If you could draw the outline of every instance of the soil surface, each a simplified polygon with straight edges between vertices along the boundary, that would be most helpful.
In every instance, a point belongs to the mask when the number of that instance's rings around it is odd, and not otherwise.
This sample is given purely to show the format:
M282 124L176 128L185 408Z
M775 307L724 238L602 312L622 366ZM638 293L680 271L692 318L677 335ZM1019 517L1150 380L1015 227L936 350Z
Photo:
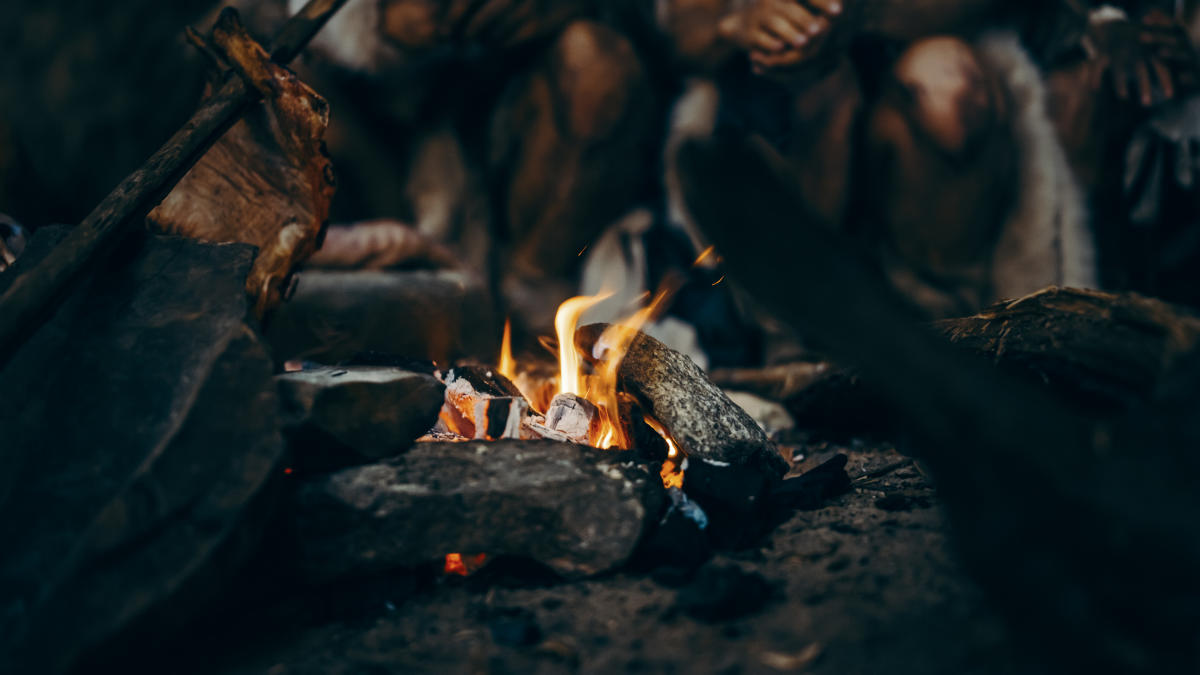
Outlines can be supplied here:
M174 648L172 662L193 664L196 671L228 674L257 673L644 673L975 673L1034 672L1019 661L998 618L990 612L957 563L935 493L920 468L890 447L809 445L809 466L834 451L847 453L854 489L817 510L795 513L752 549L719 553L693 576L662 570L651 573L629 571L576 583L563 582L520 563L499 561L466 579L430 571L400 573L333 589L289 593L237 612L239 616L223 622L225 635L204 630L205 643Z

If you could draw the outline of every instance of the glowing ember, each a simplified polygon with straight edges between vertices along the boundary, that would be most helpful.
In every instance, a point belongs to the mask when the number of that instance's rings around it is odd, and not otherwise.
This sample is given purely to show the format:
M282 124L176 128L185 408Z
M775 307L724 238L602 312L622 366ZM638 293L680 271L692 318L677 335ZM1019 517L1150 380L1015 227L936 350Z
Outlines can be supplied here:
M486 554L478 554L464 559L463 555L459 553L451 553L446 555L443 570L444 575L464 576L468 576L482 567L486 561Z
M586 397L580 386L580 378L581 358L573 347L576 328L581 315L592 307L610 297L611 292L595 296L581 296L569 299L560 305L555 318L555 326L559 344L559 355L560 371L559 394L568 393Z
M715 248L714 246L710 246L705 249L695 261L694 260L693 266L699 266L706 260L714 253Z

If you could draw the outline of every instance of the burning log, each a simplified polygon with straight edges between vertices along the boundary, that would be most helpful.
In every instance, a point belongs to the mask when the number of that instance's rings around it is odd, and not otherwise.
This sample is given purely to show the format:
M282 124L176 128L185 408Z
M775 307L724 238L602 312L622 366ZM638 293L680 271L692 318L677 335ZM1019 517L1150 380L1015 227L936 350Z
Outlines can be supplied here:
M449 429L467 438L484 439L507 439L533 438L528 419L532 414L529 404L513 384L499 372L475 365L453 367L446 375L445 403L442 415Z
M212 32L214 50L263 95L263 105L252 110L221 137L148 216L148 223L161 231L212 241L250 243L260 248L246 290L255 300L255 312L260 317L282 301L287 282L294 268L314 252L327 221L335 184L332 166L323 149L323 136L330 120L326 102L288 70L272 62L266 51L252 40L234 12L223 12Z
M562 435L574 443L586 444L598 435L601 421L598 408L590 402L575 394L563 393L554 397L546 414L546 427L550 430Z
M529 557L572 579L618 568L632 555L645 530L657 520L665 504L664 490L655 471L616 453L604 453L588 447L543 441L505 441L490 443L422 443L399 458L306 481L298 491L293 511L302 569L312 578L323 579L439 561L449 552L466 551Z
M472 421L475 425L474 436L475 440L488 440L533 438L529 431L529 418L533 415L528 402L521 398L487 398L476 401L474 408L474 416Z
M258 334L245 321L250 309L244 289L255 252L243 243L218 245L171 237L149 236L128 243L85 284L79 285L58 311L0 370L0 467L0 530L5 552L0 559L0 665L5 672L51 673L65 671L83 653L117 636L172 625L193 613L248 553L266 515L269 492L264 489L284 450L270 358ZM0 277L0 289L52 250L47 241L67 236L65 229L41 229L11 272Z
M673 350L645 334L639 334L631 343L618 372L619 387L635 396L650 416L662 424L673 439L688 456L718 464L751 467L772 478L778 478L787 471L787 463L752 418L728 398L688 357ZM607 328L607 324L593 324L579 329L575 337L576 345L590 362L597 363L603 360L603 346L598 339Z
M324 367L276 376L286 416L286 430L299 462L306 454L339 455L341 466L392 456L404 451L435 424L444 400L444 385L432 376L410 372L396 367Z
M299 358L329 363L341 363L363 352L422 355L444 364L455 358L491 356L494 352L494 339L478 327L492 325L492 311L487 289L467 274L455 271L306 271L298 274L294 295L271 315L265 330L278 362Z

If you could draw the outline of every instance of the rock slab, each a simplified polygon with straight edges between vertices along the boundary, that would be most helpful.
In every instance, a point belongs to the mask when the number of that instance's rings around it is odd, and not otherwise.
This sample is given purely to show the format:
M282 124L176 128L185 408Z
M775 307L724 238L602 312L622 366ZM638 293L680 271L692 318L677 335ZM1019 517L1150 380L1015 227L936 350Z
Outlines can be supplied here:
M83 654L134 628L150 624L161 626L188 615L247 553L255 538L252 522L283 447L270 357L255 330L245 322L249 307L244 288L255 250L244 244L210 244L172 237L134 236L82 283L0 372L0 622L0 672L62 672ZM17 263L34 265L36 255L26 255Z
M655 524L665 504L665 493L656 471L624 454L552 441L501 441L458 443L420 443L403 456L385 462L350 469L306 481L297 492L293 515L302 569L309 578L322 579L417 565L442 559L448 553L525 556L534 559L568 578L588 577L619 567L632 555L645 530Z

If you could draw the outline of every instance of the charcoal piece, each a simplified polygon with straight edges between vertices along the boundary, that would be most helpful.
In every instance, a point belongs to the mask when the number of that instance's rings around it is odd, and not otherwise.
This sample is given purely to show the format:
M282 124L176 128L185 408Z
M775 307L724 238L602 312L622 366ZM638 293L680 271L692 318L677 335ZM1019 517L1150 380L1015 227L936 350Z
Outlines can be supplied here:
M623 392L619 396L619 403L620 419L625 431L626 437L631 440L632 448L646 461L655 462L660 464L669 458L669 447L665 439L660 435L645 421L644 414L634 397Z
M475 440L520 439L527 429L526 420L531 414L528 402L523 398L504 397L506 398L484 398L476 401L474 414L475 428Z
M526 426L523 417L531 413L529 406L518 389L505 377L498 372L478 366L457 366L446 373L445 403L442 415L453 431L469 438L520 438L522 429ZM501 425L497 435L489 435L488 426L493 423L492 416L496 418L494 422ZM501 399L495 408L488 402L492 399ZM506 430L512 432L508 437L504 435ZM511 417L513 424L508 424Z
M762 516L772 479L756 468L715 463L689 456L684 465L684 480L683 489L687 496L703 508L709 519L709 535L714 545L723 548L732 548L746 545L764 533L772 525Z
M428 357L443 365L458 357L493 357L497 348L493 327L491 302L485 288L465 273L452 271L324 271L308 270L298 273L295 294L268 318L265 331L278 363L298 358L337 364L359 353L372 351Z
M759 426L718 387L686 356L669 348L657 340L640 333L630 345L618 373L620 387L635 396L646 412L663 426L689 457L738 466L751 466L769 477L780 477L787 471L787 464ZM603 356L604 344L597 344L607 324L594 324L579 329L574 340L586 359L593 363Z
M0 535L5 553L0 558L0 671L49 673L65 671L84 653L120 636L173 627L203 606L249 551L269 503L268 479L275 472L283 447L271 360L258 334L244 321L250 308L243 288L255 254L245 244L212 244L172 237L134 236L69 295L56 314L23 345L0 373L0 467Z
M543 441L500 441L488 443L422 443L398 458L304 481L298 491L292 513L302 569L310 578L319 579L417 565L442 559L446 553L465 551L532 558L570 579L597 574L620 566L631 556L644 531L658 519L666 500L660 478L652 467L628 461L630 456L582 446Z
M705 562L712 556L712 549L707 532L709 525L708 517L703 508L689 499L680 488L669 488L667 492L670 499L670 504L652 535L648 537L639 553L640 566L652 569L664 568L680 570L692 570Z
M850 489L851 481L845 469L848 459L846 455L838 454L816 467L798 477L786 480L772 487L769 500L773 508L787 508L801 510L810 510L818 508L830 499L845 493Z
M770 582L757 573L747 572L735 566L710 565L701 569L689 585L680 590L676 604L684 613L698 620L713 623L738 619L760 611L776 591Z
M432 376L413 373L396 368L347 366L343 367L324 367L279 375L277 380L287 416L287 429L294 449L299 453L314 445L343 450L347 460L344 465L359 463L365 458L377 459L397 454L409 448L415 440L435 425L444 400L444 385Z
M469 384L474 391L481 395L495 397L501 397L522 398L522 393L509 379L497 370L487 367L476 365L460 365L448 370L445 383L450 384L458 380L462 380Z

